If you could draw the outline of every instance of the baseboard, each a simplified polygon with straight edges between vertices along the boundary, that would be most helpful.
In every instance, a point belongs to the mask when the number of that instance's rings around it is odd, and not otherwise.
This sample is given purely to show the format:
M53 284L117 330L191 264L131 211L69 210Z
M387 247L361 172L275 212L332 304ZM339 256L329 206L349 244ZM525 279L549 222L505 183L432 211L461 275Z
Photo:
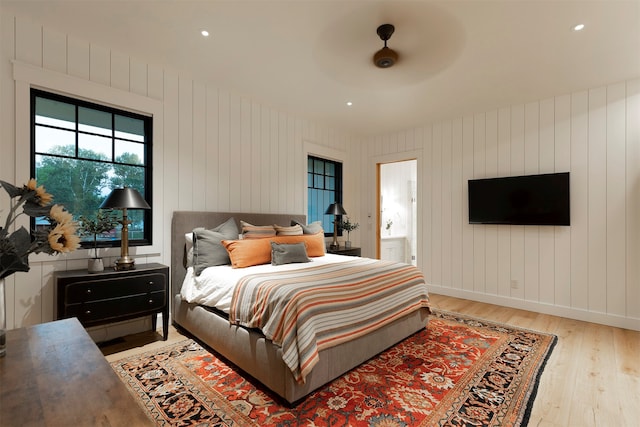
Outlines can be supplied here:
M636 318L632 318L598 312L594 312L570 307L553 305L545 303L528 301L514 298L468 291L467 290L444 287L436 285L429 285L430 292L437 294L503 306L525 310L567 318L600 324L632 330L640 331L640 319Z

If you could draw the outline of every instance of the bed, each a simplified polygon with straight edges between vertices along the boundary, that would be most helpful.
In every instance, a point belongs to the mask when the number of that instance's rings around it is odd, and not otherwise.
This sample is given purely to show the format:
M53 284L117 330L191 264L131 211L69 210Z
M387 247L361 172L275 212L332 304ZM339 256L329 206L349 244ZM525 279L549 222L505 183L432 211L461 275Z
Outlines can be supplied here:
M282 347L275 344L258 330L230 322L228 315L210 307L185 301L182 295L182 287L187 275L186 261L187 257L185 235L199 226L209 230L233 217L239 230L241 220L253 224L277 224L288 227L293 220L305 225L305 215L213 212L175 211L172 218L171 239L171 286L172 300L171 315L173 324L208 346L290 404L295 404L311 392L416 332L426 327L430 308L423 305L408 313L404 313L387 324L358 337L318 351L313 367L301 380L284 361Z

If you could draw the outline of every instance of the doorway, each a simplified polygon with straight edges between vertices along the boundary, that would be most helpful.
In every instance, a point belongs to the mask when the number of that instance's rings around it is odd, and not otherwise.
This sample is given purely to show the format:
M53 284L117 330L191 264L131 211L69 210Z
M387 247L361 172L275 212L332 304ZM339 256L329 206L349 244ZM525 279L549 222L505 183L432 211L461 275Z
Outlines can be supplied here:
M395 261L416 265L417 259L417 159L406 160L386 163L378 163L377 174L378 190L377 255L379 259Z

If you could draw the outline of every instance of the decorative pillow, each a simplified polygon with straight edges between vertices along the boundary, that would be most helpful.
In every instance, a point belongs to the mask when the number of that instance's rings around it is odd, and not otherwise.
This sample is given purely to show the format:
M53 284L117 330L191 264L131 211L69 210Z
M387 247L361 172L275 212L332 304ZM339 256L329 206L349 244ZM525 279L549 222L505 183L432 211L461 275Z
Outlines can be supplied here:
M271 242L282 244L304 243L308 257L316 257L325 255L324 233L318 233L314 235L284 236L277 236L267 239L222 240L222 244L228 253L233 268L243 268L256 265L267 264L271 262Z
M276 236L276 232L275 228L271 225L263 226L256 226L248 223L241 220L240 222L242 230L242 239L255 239L271 237Z
M311 261L307 255L306 247L304 242L289 244L282 244L271 242L271 261L272 265L280 265L294 263L305 263Z
M193 263L194 271L197 277L206 268L210 266L225 265L230 263L229 255L221 242L226 239L232 239L238 237L238 230L234 218L229 218L226 222L212 229L197 228L193 230Z
M190 233L185 233L185 250L186 254L185 267L191 267L193 264L193 232L188 232Z
M240 240L223 240L222 244L226 250L230 259L233 268L243 268L255 265L267 264L271 262L271 252L270 239L244 239Z
M303 231L302 227L298 224L290 226L289 227L276 225L274 224L273 226L276 231L276 235L279 236L283 236L302 235Z
M322 227L322 223L321 221L317 221L307 225L302 224L297 221L293 220L292 219L291 224L292 225L300 225L303 231L303 234L316 234L320 232L324 232Z
M325 255L325 246L324 233L320 232L312 235L284 236L277 236L268 240L278 243L297 243L301 242L305 243L308 257L317 257Z

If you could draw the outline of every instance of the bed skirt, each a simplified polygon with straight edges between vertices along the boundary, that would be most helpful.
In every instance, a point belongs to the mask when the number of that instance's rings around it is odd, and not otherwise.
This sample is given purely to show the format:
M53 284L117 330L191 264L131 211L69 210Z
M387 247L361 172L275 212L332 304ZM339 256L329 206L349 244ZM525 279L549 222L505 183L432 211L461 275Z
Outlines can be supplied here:
M175 295L173 300L172 315L174 324L186 331L240 368L290 404L294 404L313 391L416 332L426 327L429 314L427 309L417 310L367 335L319 352L320 360L307 377L305 383L301 384L295 381L292 373L283 361L281 348L273 344L258 331L230 324L227 319L204 307L183 301L179 295Z

